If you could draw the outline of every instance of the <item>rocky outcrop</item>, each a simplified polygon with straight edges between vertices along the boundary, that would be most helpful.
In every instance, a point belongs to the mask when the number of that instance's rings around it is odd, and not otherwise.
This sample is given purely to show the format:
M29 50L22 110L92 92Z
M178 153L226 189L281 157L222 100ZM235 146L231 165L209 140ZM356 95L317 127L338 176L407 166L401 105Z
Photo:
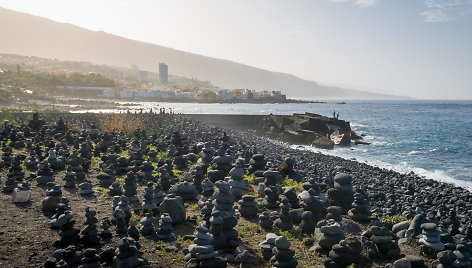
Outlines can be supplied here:
M331 135L330 138L337 144L335 138L340 137L338 142L340 146L345 146L350 144L351 138L351 130L350 123L345 121L334 118L329 118L321 115L310 113L303 113L305 114L281 115L269 115L264 118L264 123L263 130L271 137L281 139L288 142L295 143L311 144L315 140ZM329 146L324 146L324 142L322 147L331 147Z

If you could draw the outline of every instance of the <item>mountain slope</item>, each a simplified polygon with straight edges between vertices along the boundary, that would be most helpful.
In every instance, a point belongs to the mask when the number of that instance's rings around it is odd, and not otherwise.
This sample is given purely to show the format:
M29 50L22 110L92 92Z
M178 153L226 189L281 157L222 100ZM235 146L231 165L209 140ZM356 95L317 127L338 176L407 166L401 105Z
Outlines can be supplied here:
M388 98L393 96L364 92L353 91L332 87L321 86L315 82L301 79L289 74L268 71L229 61L198 55L148 43L131 40L102 32L92 31L69 24L55 22L51 20L2 8L0 8L0 53L10 53L77 61L89 61L95 63L128 67L135 63L142 70L157 71L159 62L168 63L171 74L189 77L196 77L201 80L208 80L218 86L228 88L249 88L269 90L281 90L291 97L334 98L348 98L352 97L369 98Z

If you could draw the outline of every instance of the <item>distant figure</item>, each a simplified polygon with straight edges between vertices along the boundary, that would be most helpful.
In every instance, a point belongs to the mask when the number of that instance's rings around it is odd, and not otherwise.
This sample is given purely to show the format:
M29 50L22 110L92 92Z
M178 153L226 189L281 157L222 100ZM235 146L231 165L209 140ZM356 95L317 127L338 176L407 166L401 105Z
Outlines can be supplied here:
M339 112L337 112L336 119L339 119Z
M333 111L333 118L336 118L336 111Z

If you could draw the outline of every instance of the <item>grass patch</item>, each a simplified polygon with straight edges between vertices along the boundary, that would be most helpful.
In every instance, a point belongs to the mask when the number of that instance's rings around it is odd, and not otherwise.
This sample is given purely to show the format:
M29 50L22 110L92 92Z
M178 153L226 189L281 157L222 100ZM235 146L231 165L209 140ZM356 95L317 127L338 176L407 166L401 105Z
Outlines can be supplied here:
M303 234L301 229L299 228L293 228L289 230L285 231L283 231L277 227L273 227L272 232L279 236L283 236L290 240L295 239L302 240L303 238Z
M134 213L136 212L132 210L131 212L132 214L131 219L132 219L137 223L139 223L144 216L144 213L140 212L138 213Z
M108 195L109 189L101 187L102 186L96 186L93 188L95 192L99 193L101 197L107 197Z
M159 159L172 160L172 159L168 154L168 152L164 151L159 151L157 155L157 156Z

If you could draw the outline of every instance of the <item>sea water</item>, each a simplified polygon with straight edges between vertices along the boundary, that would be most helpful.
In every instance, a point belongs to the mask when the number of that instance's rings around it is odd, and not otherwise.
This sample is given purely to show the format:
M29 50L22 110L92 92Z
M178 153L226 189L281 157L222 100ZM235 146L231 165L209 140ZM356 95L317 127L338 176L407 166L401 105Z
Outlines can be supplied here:
M339 114L339 118L351 122L351 128L358 134L365 134L364 139L372 145L354 145L344 148L338 148L328 151L305 146L293 146L298 149L320 151L324 153L368 163L372 165L395 170L404 173L414 172L425 177L454 184L472 189L472 101L414 101L346 101L346 104L339 104L335 102L299 104L206 104L184 103L141 103L134 109L148 109L152 108L156 111L160 108L172 108L175 113L255 114L286 114L310 112L332 117L334 111ZM101 110L90 111L95 113Z

